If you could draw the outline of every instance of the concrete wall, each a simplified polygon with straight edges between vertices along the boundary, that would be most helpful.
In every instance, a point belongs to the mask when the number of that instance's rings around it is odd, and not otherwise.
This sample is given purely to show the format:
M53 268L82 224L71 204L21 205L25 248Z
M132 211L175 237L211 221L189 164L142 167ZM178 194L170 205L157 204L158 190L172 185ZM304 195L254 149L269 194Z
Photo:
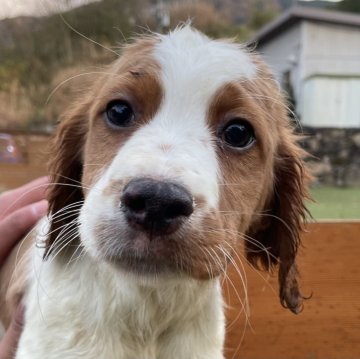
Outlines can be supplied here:
M301 82L302 77L301 73L302 65L302 48L303 40L302 42L303 34L302 23L298 23L267 43L260 46L256 49L265 61L273 71L280 85L283 85L283 74L289 70L291 74L291 80L294 89L294 93L296 97L300 96Z
M273 70L280 84L284 85L284 73L290 71L290 79L295 100L295 111L304 125L316 127L359 128L360 124L360 69L360 28L346 26L305 21L301 21L264 44L260 45L257 49Z
M360 128L360 72L360 28L331 24L303 21L303 35L301 79L302 84L298 99L297 111L304 125L318 127L349 128Z
M358 77L332 76L314 76L303 81L303 93L302 114L301 119L303 125L308 126L340 128L360 128L360 73Z
M360 76L360 28L331 24L318 23L305 21L303 23L304 42L302 48L304 59L306 59L303 64L303 78L307 78L316 75L324 75L333 76L337 75L344 76Z

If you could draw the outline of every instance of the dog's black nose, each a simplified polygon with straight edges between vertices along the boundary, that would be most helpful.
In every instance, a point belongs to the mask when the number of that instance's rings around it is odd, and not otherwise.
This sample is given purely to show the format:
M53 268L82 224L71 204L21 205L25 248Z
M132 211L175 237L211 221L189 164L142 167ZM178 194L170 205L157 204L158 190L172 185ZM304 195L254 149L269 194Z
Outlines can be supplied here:
M147 178L138 178L131 181L125 186L121 200L121 205L130 226L136 229L144 231L152 235L167 235L176 231L181 225L193 212L193 199L189 192L182 186L174 183Z

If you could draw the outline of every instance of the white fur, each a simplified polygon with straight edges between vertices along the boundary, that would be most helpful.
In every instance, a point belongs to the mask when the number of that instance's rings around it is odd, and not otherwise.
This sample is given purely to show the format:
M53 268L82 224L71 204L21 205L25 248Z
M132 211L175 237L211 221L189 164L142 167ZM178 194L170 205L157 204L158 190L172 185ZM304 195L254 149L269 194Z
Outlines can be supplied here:
M209 208L217 208L219 199L219 167L211 132L205 124L209 103L219 87L236 78L251 78L256 70L248 55L237 45L213 41L186 26L163 37L154 50L154 57L161 66L161 79L165 96L160 109L152 120L136 132L119 151L109 167L90 191L81 212L80 221L80 232L85 251L81 257L67 264L56 258L42 263L42 249L36 248L32 253L34 265L29 274L29 288L26 298L26 322L16 359L48 358L52 359L77 358L100 359L222 359L225 330L221 291L219 280L199 281L186 278L146 282L111 267L102 260L97 246L96 227L104 218L113 219L119 215L119 195L103 195L111 182L141 176L148 176L174 179L184 185L193 195L204 198ZM125 225L125 220L119 216L118 221Z
M68 265L54 261L42 262L43 250L36 248L32 254L34 260L29 280L31 284L25 300L26 304L26 323L19 346L16 359L44 358L55 359L73 359L77 358L96 359L102 358L107 359L219 359L223 358L221 350L223 342L224 332L221 291L218 281L200 282L189 280L185 282L165 283L161 286L153 287L136 283L129 277L120 275L103 263L95 262L86 255Z

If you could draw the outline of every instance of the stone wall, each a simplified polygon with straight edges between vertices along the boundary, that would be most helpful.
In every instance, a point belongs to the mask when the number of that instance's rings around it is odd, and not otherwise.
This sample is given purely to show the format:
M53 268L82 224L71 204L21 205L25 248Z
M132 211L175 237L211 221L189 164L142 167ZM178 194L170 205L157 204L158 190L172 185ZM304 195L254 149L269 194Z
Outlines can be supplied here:
M302 145L313 157L307 160L312 169L317 182L323 184L328 184L340 186L360 185L360 129L311 128L309 127L303 127L300 133L306 136L301 142Z

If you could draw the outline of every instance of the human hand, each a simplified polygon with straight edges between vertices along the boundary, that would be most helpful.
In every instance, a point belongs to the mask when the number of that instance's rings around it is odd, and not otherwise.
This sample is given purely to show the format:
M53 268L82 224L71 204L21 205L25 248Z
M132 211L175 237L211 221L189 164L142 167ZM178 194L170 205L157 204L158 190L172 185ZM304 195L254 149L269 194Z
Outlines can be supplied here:
M23 309L22 305L19 305L13 318L6 332L2 338L0 342L0 359L13 359L15 355L19 339L22 331L23 323Z
M0 267L15 244L35 225L37 221L45 215L47 210L47 201L45 201L45 193L48 182L48 177L42 177L16 189L5 192L0 195Z
M47 201L45 200L45 192L47 187L48 181L47 177L42 177L23 186L13 190L5 192L0 195L0 268L13 247L15 246L36 223L40 219L46 214L47 208ZM23 306L19 305L9 327L0 342L0 359L10 359L14 357L23 326Z

